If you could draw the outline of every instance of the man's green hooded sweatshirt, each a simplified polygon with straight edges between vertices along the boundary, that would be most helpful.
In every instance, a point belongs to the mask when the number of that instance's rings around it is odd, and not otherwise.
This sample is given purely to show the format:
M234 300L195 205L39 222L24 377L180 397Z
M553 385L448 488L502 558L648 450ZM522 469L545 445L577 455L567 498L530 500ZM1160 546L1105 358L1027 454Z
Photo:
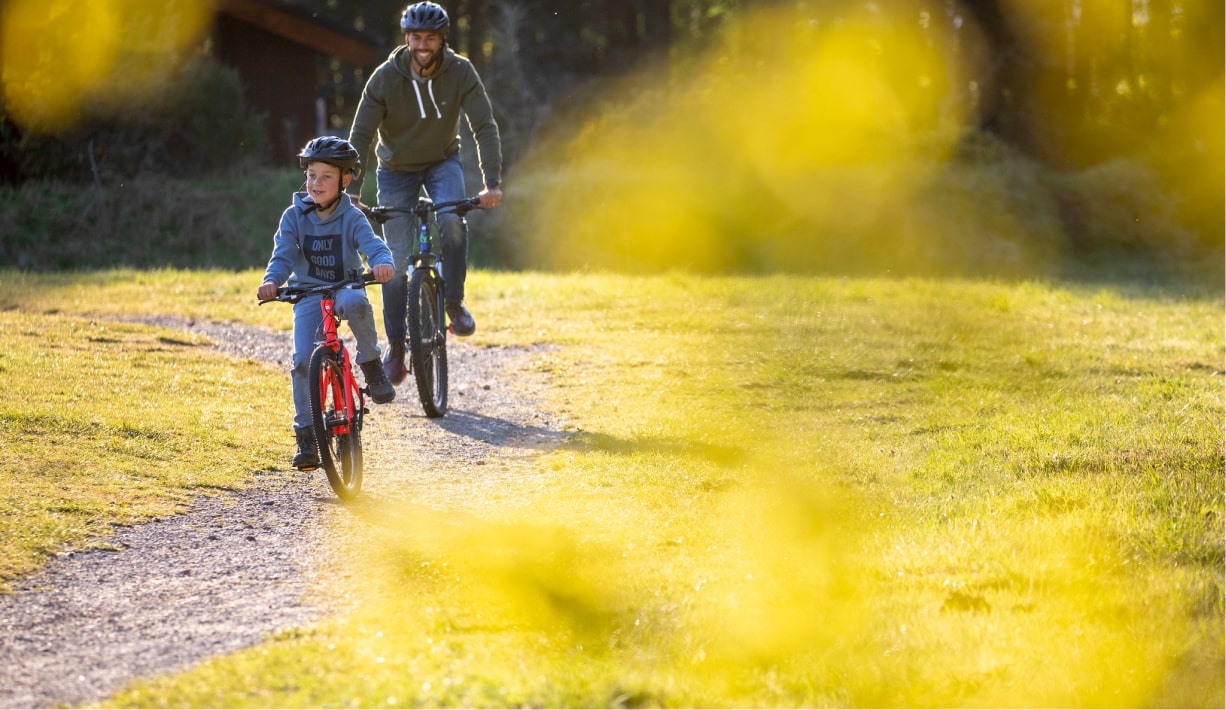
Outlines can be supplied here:
M376 167L371 160L371 144L377 139L378 166L398 171L415 172L423 170L460 150L459 121L463 112L476 139L478 162L485 184L501 182L502 161L500 136L487 93L476 71L469 60L444 46L440 65L427 79L413 72L408 46L399 46L373 73L365 86L355 115L349 140L358 150L364 174ZM360 194L360 181L354 180L349 189L350 194Z

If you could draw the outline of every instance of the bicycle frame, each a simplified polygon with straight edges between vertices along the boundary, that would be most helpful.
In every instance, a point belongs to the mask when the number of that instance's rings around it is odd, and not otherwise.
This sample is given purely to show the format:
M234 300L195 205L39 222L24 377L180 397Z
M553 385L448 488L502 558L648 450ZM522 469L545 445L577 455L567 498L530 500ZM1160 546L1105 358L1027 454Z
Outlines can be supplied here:
M355 421L360 418L364 410L364 399L353 375L348 349L344 345L339 336L339 318L335 313L335 298L325 295L320 302L324 340L316 344L327 347L337 354L343 375L343 382L332 382L334 401L344 401L346 411L354 412ZM351 422L345 419L328 421L328 429L337 434L348 434L351 430ZM320 391L320 401L328 401L326 392ZM356 404L354 398L355 391L358 397Z
M321 389L319 401L343 402L345 412L353 412L352 418L327 421L327 429L335 435L348 435L355 427L360 429L361 417L366 412L363 392L354 376L350 355L339 335L339 317L335 311L335 292L340 288L346 288L350 284L373 283L373 277L369 274L360 274L355 270L349 274L349 280L333 287L321 287L293 293L286 298L279 289L277 298L270 300L286 300L294 304L306 296L317 294L321 296L320 303L323 339L315 343L316 347L326 347L334 353L343 374L341 380L331 383L333 399L329 400L326 392ZM319 386L317 382L311 386ZM261 301L261 304L271 301Z
M415 271L421 269L429 269L441 293L444 283L441 269L442 255L433 251L433 232L432 228L436 215L447 210L456 214L461 218L462 229L467 230L466 213L480 208L480 197L472 197L447 202L435 203L429 197L419 197L417 202L411 207L398 207L384 206L368 207L363 210L365 214L381 224L398 215L414 216L418 221L416 252L408 259L411 266L407 278ZM445 323L445 309L440 302L435 315L437 323Z
M434 280L440 293L444 291L444 282L439 265L442 260L442 256L433 252L431 225L431 218L427 210L429 205L427 200L419 201L418 228L418 244L417 253L412 257L413 271L424 269L430 270L430 279ZM445 323L445 311L443 301L440 297L435 307L435 323ZM422 206L422 202L427 202L426 206Z
M428 213L423 214L420 209L421 205L419 201L419 210L416 215L418 219L418 246L417 251L410 260L414 269L423 268L429 268L437 271L437 264L441 262L441 255L434 253L430 228L431 224L431 219Z

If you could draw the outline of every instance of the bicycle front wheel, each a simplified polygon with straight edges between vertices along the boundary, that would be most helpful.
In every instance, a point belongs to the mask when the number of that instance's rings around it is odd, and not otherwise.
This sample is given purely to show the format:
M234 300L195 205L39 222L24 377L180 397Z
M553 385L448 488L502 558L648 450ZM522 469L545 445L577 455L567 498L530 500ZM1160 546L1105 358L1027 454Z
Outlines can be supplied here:
M363 462L360 436L361 420L361 403L358 392L352 392L346 398L346 382L343 369L334 352L329 347L319 346L313 352L309 367L310 406L313 426L321 461L330 485L340 499L349 500L356 498L361 491Z
M418 269L413 272L409 283L407 300L406 329L409 336L410 358L421 403L428 418L441 417L446 413L448 383L447 374L446 333L442 318L442 282L428 269Z

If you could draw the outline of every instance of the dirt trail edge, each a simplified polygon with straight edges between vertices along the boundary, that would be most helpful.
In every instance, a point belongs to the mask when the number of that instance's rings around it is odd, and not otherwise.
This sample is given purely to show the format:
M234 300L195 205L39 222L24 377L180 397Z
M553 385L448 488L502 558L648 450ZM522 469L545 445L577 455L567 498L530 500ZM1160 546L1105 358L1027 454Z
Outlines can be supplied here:
M13 582L14 594L0 597L0 708L26 708L86 704L104 699L134 679L181 671L206 658L257 644L276 630L305 626L329 613L330 601L313 595L318 572L329 562L320 558L325 531L339 524L351 535L360 523L332 494L321 471L309 473L283 470L258 475L246 491L196 499L185 513L118 530L104 541L108 548L58 558L40 572ZM422 412L411 377L398 388L395 403L373 407L364 436L367 475L363 497L449 506L499 489L500 459L535 455L567 439L559 420L542 409L537 395L547 383L545 375L527 365L543 351L535 349L477 348L453 338L449 343L451 405L446 419L429 420ZM229 324L161 318L144 322L199 332L212 338L224 353L289 368L289 334ZM292 438L287 425L285 459L292 454Z

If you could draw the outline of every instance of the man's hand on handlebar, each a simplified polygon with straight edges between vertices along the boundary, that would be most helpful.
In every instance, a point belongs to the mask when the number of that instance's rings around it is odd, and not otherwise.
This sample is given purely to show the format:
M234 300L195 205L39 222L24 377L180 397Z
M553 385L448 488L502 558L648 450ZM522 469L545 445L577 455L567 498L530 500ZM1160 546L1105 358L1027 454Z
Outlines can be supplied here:
M360 196L350 194L346 196L348 196L352 204L364 213L368 211L369 207L361 202Z
M491 209L499 206L502 199L502 190L498 187L483 189L478 195L480 202L481 209Z

